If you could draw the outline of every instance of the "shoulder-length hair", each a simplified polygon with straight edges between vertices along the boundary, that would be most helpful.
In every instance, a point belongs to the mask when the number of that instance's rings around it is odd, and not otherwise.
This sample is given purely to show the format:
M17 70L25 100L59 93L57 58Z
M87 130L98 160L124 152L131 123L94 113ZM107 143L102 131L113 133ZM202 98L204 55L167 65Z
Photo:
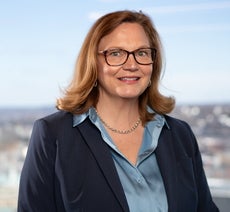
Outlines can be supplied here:
M97 20L88 33L84 41L77 59L74 75L71 82L65 91L63 97L57 100L57 109L64 110L76 114L80 114L85 112L92 106L96 106L99 95L98 87L94 85L97 81L98 70L97 69L97 61L98 47L99 43L103 37L111 33L118 26L125 22L141 24L149 40L150 47L156 49L156 56L153 65L153 69L150 86L145 91L139 98L139 111L143 124L152 119L154 114L148 112L147 107L148 106L154 110L157 114L167 114L173 110L175 103L174 98L162 95L159 90L159 84L162 72L163 61L162 56L162 48L160 38L153 23L149 17L141 12L137 12L126 10L122 11L118 11L107 14Z

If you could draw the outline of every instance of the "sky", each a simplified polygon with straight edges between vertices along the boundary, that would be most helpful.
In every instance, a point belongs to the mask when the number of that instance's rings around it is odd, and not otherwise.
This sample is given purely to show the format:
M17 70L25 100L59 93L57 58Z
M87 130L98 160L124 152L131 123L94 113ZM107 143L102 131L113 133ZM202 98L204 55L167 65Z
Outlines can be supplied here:
M178 104L209 104L230 103L230 1L214 0L167 0L163 1L157 0L86 0L82 1L72 0L41 0L37 1L25 0L10 0L0 1L0 107L31 107L54 106L57 98L61 96L61 90L67 86L71 79L74 69L75 62L82 43L88 31L97 18L109 12L126 9L139 11L140 10L150 16L160 35L163 44L165 57L165 68L160 87L162 94L174 96Z

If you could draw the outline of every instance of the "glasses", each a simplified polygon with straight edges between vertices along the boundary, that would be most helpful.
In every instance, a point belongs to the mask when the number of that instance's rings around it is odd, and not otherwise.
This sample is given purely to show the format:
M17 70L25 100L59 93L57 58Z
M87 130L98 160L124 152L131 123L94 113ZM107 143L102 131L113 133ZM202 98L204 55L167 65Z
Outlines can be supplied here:
M156 56L156 49L152 48L141 48L130 52L126 50L122 49L110 49L98 52L99 54L103 54L105 58L106 63L111 66L118 66L122 65L126 63L130 54L132 54L136 62L141 65L148 65L153 64L153 62Z

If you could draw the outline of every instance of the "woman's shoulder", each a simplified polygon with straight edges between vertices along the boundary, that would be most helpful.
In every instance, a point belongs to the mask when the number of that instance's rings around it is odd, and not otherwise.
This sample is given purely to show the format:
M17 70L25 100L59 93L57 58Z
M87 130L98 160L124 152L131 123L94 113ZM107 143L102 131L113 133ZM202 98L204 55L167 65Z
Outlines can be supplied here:
M69 113L70 112L62 111L60 110L46 115L36 120L35 119L34 125L39 125L44 126L50 128L59 128L67 125L68 126L72 126L73 122L73 114Z
M194 153L197 148L197 141L193 131L191 127L186 121L170 116L166 115L165 118L166 121L173 136L173 137L177 142L174 143L177 144L182 144L188 155L190 155Z
M181 119L168 115L164 115L164 117L168 125L174 127L174 126L179 127L183 127L190 128L190 125L185 121Z
M35 121L33 127L33 134L37 135L40 134L45 135L49 135L49 137L54 139L54 141L56 137L63 134L69 134L72 132L73 126L73 114L68 112L62 111L57 111L52 113L51 113L36 120Z
M189 123L181 119L176 118L172 116L166 115L164 116L167 124L169 128L172 132L174 134L176 134L181 137L189 137L193 139L194 137L194 133Z
M50 122L63 121L64 118L64 120L69 119L70 119L74 116L69 112L65 112L67 111L58 110L60 111L56 111L52 113L45 115L47 116L43 116L43 117L38 119L37 121L42 120L44 120Z

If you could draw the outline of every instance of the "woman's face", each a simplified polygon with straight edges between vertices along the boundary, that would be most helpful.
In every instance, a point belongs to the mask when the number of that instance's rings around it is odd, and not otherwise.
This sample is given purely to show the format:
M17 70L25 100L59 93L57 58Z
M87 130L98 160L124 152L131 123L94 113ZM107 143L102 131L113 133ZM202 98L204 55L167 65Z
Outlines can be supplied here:
M103 54L98 54L98 75L99 89L100 97L114 98L137 99L145 90L149 85L152 72L152 64L146 65L141 65L136 62L133 55L131 53L127 60L123 65L115 66L111 66L106 63L105 58ZM99 44L98 51L102 51L114 49L121 49L126 50L130 52L142 48L149 48L150 46L149 41L146 35L144 30L141 25L134 23L123 23L117 27L114 31L108 35L102 38ZM117 58L117 51L110 53ZM140 52L140 54L145 53L146 52Z

